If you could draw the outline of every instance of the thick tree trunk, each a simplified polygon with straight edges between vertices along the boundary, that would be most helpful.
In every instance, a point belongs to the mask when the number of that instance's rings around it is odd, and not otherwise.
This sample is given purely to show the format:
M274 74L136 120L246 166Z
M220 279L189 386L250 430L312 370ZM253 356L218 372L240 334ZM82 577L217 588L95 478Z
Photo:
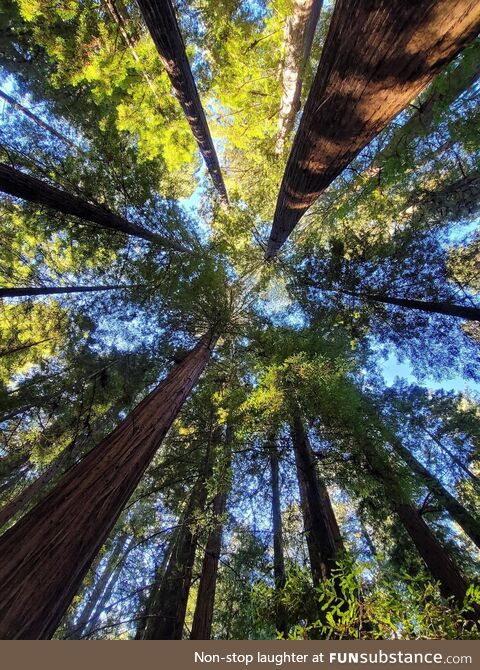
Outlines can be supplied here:
M77 196L50 185L50 184L5 164L0 163L0 191L25 200L43 205L66 214L75 216L85 221L114 231L121 232L153 242L176 251L188 251L183 245L130 222L106 208L97 204L93 204Z
M208 169L215 187L220 195L223 202L228 203L228 198L215 149L188 60L182 36L177 21L174 8L171 0L137 0L140 9L164 66L171 81L175 95L179 101Z
M303 72L309 58L316 27L319 18L323 0L293 0L293 12L287 19L285 24L283 44L285 51L282 67L282 95L279 116L276 149L277 154L282 153L287 135L292 131L296 114L300 110Z
M97 554L189 394L208 362L216 339L209 335L203 337L195 347L110 435L66 473L54 489L24 517L0 538L0 589L2 596L0 607L0 639L47 638L52 635Z
M0 98L4 99L9 104L15 109L19 111L43 129L51 134L71 148L77 150L76 145L50 125L41 119L2 90L0 90Z
M272 519L273 541L273 566L275 589L278 595L286 585L286 578L281 510L280 484L279 473L279 456L277 447L274 436L270 436L267 445L269 453L271 479L272 499ZM276 602L275 623L277 631L283 634L284 638L287 638L289 630L288 617L286 609L279 600Z
M397 453L421 479L435 497L438 502L450 515L476 545L480 550L480 522L471 515L465 507L458 502L445 488L442 484L423 464L419 462L411 452L397 439L389 439L391 445Z
M440 583L441 594L446 598L453 597L460 606L463 602L467 589L467 585L462 575L445 548L439 541L418 512L407 498L400 485L394 472L387 459L386 455L380 453L377 449L366 437L361 445L364 454L370 471L383 488L388 502L393 512L397 514L433 578Z
M206 544L191 631L190 639L209 640L211 636L219 558L221 550L223 523L223 517L226 507L229 484L228 480L231 462L231 449L232 427L227 425L225 441L224 455L222 465L223 480L219 482L220 490L214 497L212 506L213 516L213 525Z
M53 287L33 287L11 288L0 288L0 298L5 297L26 297L42 295L77 293L80 293L126 289L130 287L123 285L112 285L110 286L75 286Z
M313 580L317 584L328 578L337 561L341 540L338 527L326 488L319 480L316 469L316 465L300 413L296 410L293 415L291 427L291 433L295 456L303 514Z
M337 0L318 70L309 95L282 181L266 256L273 257L308 208L364 147L464 48L474 39L480 29L480 6L477 0L419 0L413 4L400 0Z

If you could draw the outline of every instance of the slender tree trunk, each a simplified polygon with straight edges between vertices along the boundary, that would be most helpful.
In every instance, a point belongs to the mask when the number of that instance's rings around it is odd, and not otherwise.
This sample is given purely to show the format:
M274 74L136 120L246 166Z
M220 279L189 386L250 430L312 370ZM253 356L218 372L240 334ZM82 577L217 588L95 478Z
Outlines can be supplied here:
M480 321L480 308L458 305L446 302L425 301L413 299L401 298L380 294L373 295L359 294L344 291L346 293L364 300L368 302L377 302L394 305L410 309L419 310L424 312L442 314L469 320Z
M128 289L128 286L122 285L100 286L74 286L52 287L33 287L11 288L0 288L0 298L5 297L17 297L45 295L59 294L80 293L115 290L120 289Z
M158 583L154 584L154 593L148 613L143 639L157 640L162 639L182 639L184 623L198 540L198 532L196 528L197 516L204 514L207 494L206 483L211 474L212 462L212 445L208 444L205 466L191 492L182 527L174 539L174 547L168 564Z
M465 507L458 502L445 488L439 480L421 463L414 456L398 439L394 438L388 440L397 453L423 481L428 488L435 497L440 505L445 509L476 545L480 550L480 522L471 515Z
M464 48L476 37L480 28L480 6L477 0L418 0L414 4L401 0L337 0L316 76L309 95L282 181L266 256L273 257L310 206L366 145Z
M26 116L40 127L50 133L69 147L77 150L76 145L50 125L41 119L2 90L0 90L0 98L4 99L9 104L15 109L19 111Z
M273 548L274 553L273 560L273 565L275 589L278 596L284 588L286 583L286 578L281 510L280 482L279 473L279 456L277 447L274 436L270 436L268 440L267 446L269 453L271 479L272 499L272 514ZM289 626L287 611L284 605L277 599L275 617L275 623L277 631L283 634L284 638L288 638Z
M144 239L161 245L172 250L185 252L189 250L180 244L150 231L139 225L131 223L122 217L106 208L97 204L93 204L77 196L53 186L48 183L5 164L0 164L0 190L13 196L43 205L66 214L75 216L89 223L97 224L98 226Z
M294 0L292 14L286 19L283 42L285 53L282 65L282 95L280 108L276 146L276 154L282 153L287 135L292 131L296 114L300 110L303 72L309 59L316 27L324 0Z
M219 483L220 490L214 497L212 506L213 518L213 526L208 537L204 555L191 632L190 639L209 640L211 636L218 568L221 550L223 523L223 517L226 507L229 484L229 476L231 461L231 449L232 425L227 425L221 471L222 479Z
M208 362L215 340L212 335L203 337L187 356L170 373L130 414L115 430L64 475L56 487L25 516L0 538L0 589L2 596L0 607L0 639L47 638L52 635L97 554L185 401Z
M292 416L291 434L295 455L299 486L304 517L304 522L314 585L329 577L338 559L339 539L338 525L335 518L328 494L323 483L320 484L316 469L316 465L300 413L297 409Z
M12 500L0 509L0 529L8 523L19 511L23 510L44 490L47 485L63 471L70 467L75 458L76 442L73 440L54 460L46 470Z
M224 203L228 203L228 198L215 149L188 60L182 36L177 21L174 8L171 0L137 0L140 9L164 66L170 79L176 96L182 108L208 169L215 187Z
M128 33L126 22L126 17L120 8L118 8L114 0L104 0L107 10L118 27L119 30L135 61L140 65L141 64L141 60L136 50L134 41ZM150 90L157 103L161 102L160 98L152 80L142 66L141 70L141 74Z
M49 337L39 341L26 343L12 348L7 350L0 350L0 358L6 356L22 351L54 339L53 337Z
M415 509L402 490L395 474L387 459L366 437L361 445L364 454L370 471L383 488L388 502L393 512L398 516L433 578L440 583L441 594L446 598L453 597L460 606L463 602L467 589L467 585L462 575L445 548L424 521L418 510Z
M433 432L423 425L421 427L430 438L439 446L441 450L445 452L453 461L473 482L478 488L480 482L479 478L473 473L470 470Z
M81 639L85 633L89 633L86 629L92 629L94 624L93 612L97 610L97 606L103 599L102 597L109 583L116 572L119 565L119 559L127 539L126 533L120 533L117 538L110 553L108 560L101 573L97 578L77 621L70 633L66 634L68 639Z

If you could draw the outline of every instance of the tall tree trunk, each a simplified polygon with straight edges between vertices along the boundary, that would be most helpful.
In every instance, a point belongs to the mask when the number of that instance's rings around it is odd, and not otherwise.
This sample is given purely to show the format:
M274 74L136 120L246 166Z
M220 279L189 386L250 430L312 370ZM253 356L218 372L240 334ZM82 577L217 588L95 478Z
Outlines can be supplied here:
M341 540L338 527L330 500L324 484L319 479L316 469L316 465L300 413L296 409L292 416L291 433L295 456L297 472L310 560L313 580L316 585L329 577L336 563L341 545Z
M78 149L74 143L63 135L50 125L42 120L28 109L22 105L4 91L0 90L0 98L4 99L9 104L15 109L21 112L40 127L50 133L69 147L77 150Z
M127 534L123 532L118 535L115 541L105 566L96 580L77 621L71 631L66 637L69 639L81 639L89 630L93 628L94 620L92 616L98 605L103 599L102 597L109 583L117 572L118 567L121 567L120 556L124 550L125 543L127 539Z
M446 598L453 597L460 606L463 602L467 589L467 585L462 575L445 548L440 542L408 499L400 486L396 476L385 455L378 450L367 438L362 440L361 447L366 459L369 470L383 488L392 511L398 516L433 578L440 583L441 594Z
M414 456L397 438L393 437L388 440L397 453L421 479L435 497L440 505L445 509L476 545L480 550L480 522L471 515L466 508L462 505L449 493L438 479L421 463Z
M273 566L275 589L279 597L286 584L286 578L281 510L280 482L279 473L279 456L277 447L274 436L270 436L267 443L269 455L271 480L272 498L272 519L273 541ZM275 623L277 631L283 634L284 638L288 638L289 626L287 611L284 605L277 598L275 617Z
M17 346L7 350L0 350L0 358L6 356L22 351L54 339L53 337L49 337L41 340L40 341L30 342Z
M174 547L165 571L153 588L154 594L150 601L143 638L152 640L165 639L182 639L186 611L192 576L193 567L198 542L197 517L204 513L207 495L207 481L211 475L212 463L212 444L208 444L204 467L192 489L183 520L182 526L174 537Z
M228 198L215 149L185 50L185 45L177 21L174 8L171 0L136 0L173 87L174 93L180 104L204 159L215 187L224 203L228 203Z
M48 183L5 164L0 163L0 190L13 196L32 202L41 204L66 214L75 216L89 223L97 224L98 226L144 239L161 245L172 250L184 252L189 250L182 245L165 237L152 232L139 225L131 223L122 217L106 208L97 204L93 204L77 196L53 186Z
M60 294L80 293L115 290L122 289L128 289L129 287L124 285L98 286L74 286L52 287L33 287L11 288L0 288L0 297L17 297Z
M0 509L0 530L4 526L21 510L25 509L50 482L62 472L72 465L75 459L76 441L74 439L53 461L46 470L12 500Z
M442 314L469 320L480 321L480 308L459 305L446 302L427 301L389 296L384 294L357 294L353 292L343 292L369 302L377 302L394 305L410 309L419 310L424 312Z
M418 0L414 4L400 0L337 0L317 73L308 98L281 185L266 257L273 257L306 211L329 185L370 141L464 48L475 38L480 28L480 6L477 0Z
M324 0L294 0L292 13L285 22L283 45L285 53L282 65L282 95L279 115L276 148L276 154L282 153L287 135L292 131L296 114L300 110L303 72L309 59L316 27Z
M480 480L442 441L431 431L424 425L421 425L421 427L425 432L439 447L443 451L450 457L453 461L472 481L477 488L480 484Z
M221 550L223 523L223 517L226 507L229 485L229 475L231 463L231 452L232 426L227 424L224 450L221 468L222 479L219 483L220 490L214 497L212 507L213 516L212 529L209 534L205 549L191 632L190 639L209 640L211 636L218 568Z
M0 639L23 638L47 638L52 635L97 554L189 394L207 364L216 338L207 334L170 373L130 414L118 427L64 475L56 487L25 516L0 538L0 589L2 596L0 607Z

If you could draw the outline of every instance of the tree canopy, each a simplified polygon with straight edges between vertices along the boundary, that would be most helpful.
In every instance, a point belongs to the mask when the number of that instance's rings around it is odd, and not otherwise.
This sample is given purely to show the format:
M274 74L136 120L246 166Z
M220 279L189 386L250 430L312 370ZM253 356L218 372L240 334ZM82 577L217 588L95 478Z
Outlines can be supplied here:
M480 638L479 518L480 471L480 90L480 7L474 0L425 0L409 7L400 1L220 0L0 0L0 591L0 637L80 639L297 639Z

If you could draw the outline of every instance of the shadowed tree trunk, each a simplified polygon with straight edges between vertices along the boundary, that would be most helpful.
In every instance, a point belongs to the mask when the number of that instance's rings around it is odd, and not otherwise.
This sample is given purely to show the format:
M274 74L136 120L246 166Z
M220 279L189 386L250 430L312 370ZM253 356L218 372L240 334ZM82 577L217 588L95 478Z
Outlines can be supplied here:
M388 502L392 511L398 516L433 578L440 583L441 594L446 598L453 597L457 604L462 605L467 591L467 584L457 567L446 550L423 519L420 513L410 502L400 486L397 478L385 455L381 454L368 438L362 440L361 447L366 459L367 464L371 473L383 488Z
M185 401L209 360L216 338L206 334L183 360L170 373L127 417L118 427L64 475L55 488L26 515L0 538L0 589L2 596L0 607L0 639L25 639L47 638L52 635L97 554Z
M279 458L278 449L275 440L275 436L270 436L267 443L268 454L269 452L272 496L272 521L273 543L274 556L273 557L273 566L275 589L278 595L286 585L286 576L284 554L283 532L282 525L279 468ZM289 628L287 611L284 605L277 598L275 616L275 623L277 631L283 634L284 638L288 637Z
M50 125L41 119L2 90L0 90L0 98L4 99L9 104L15 109L19 111L40 127L51 134L71 148L78 150L78 149L74 143L63 135Z
M182 36L177 21L174 8L171 0L136 0L173 87L174 93L182 108L208 169L215 187L224 203L228 203L228 198L215 149L188 60Z
M466 508L462 505L449 493L438 479L421 463L414 456L397 438L387 438L395 451L410 467L420 478L435 497L438 502L450 515L464 531L476 546L480 549L480 522L471 515Z
M475 38L480 28L480 6L477 0L419 0L413 4L400 0L337 0L316 76L310 92L288 161L279 194L266 256L273 257L310 206L366 145L464 48Z
M293 414L291 428L291 436L294 449L302 508L313 580L315 585L330 577L331 571L335 566L342 543L337 523L325 485L319 479L316 469L316 465L300 413L297 409Z
M153 588L153 595L150 600L143 637L143 639L152 640L166 639L177 640L182 638L186 611L191 583L193 566L198 542L198 517L204 514L207 495L207 482L212 473L213 443L209 442L202 471L190 494L188 504L182 519L182 525L178 532L173 539L174 545L165 571L161 573ZM219 438L218 432L214 432L213 441L214 445Z
M121 232L153 242L176 251L189 251L183 245L130 222L106 208L97 204L93 204L77 196L53 186L48 183L5 164L0 163L0 190L13 196L35 203L41 204L66 214L75 216L85 221L114 231Z
M292 14L286 18L283 43L285 53L282 64L282 95L279 114L277 140L275 149L277 154L282 153L287 135L292 131L296 114L300 110L303 72L309 59L314 36L322 5L324 0L294 0Z
M228 494L231 457L232 426L227 424L225 439L225 444L221 469L222 480L219 482L220 490L215 496L212 503L213 521L213 527L208 537L203 560L191 632L190 639L209 640L211 636L218 568L221 550L223 523L223 516L225 512Z
M452 459L455 463L472 481L477 488L480 484L480 479L473 473L471 471L438 437L424 425L420 424L421 429L434 441L437 446Z
M105 291L123 289L127 289L130 287L123 285L112 285L110 286L74 286L52 287L33 287L11 288L0 288L0 297L17 297L59 294L78 293Z
M16 353L20 351L23 351L30 348L52 340L54 337L49 337L38 341L26 343L12 348L7 350L0 350L0 358L6 356Z

